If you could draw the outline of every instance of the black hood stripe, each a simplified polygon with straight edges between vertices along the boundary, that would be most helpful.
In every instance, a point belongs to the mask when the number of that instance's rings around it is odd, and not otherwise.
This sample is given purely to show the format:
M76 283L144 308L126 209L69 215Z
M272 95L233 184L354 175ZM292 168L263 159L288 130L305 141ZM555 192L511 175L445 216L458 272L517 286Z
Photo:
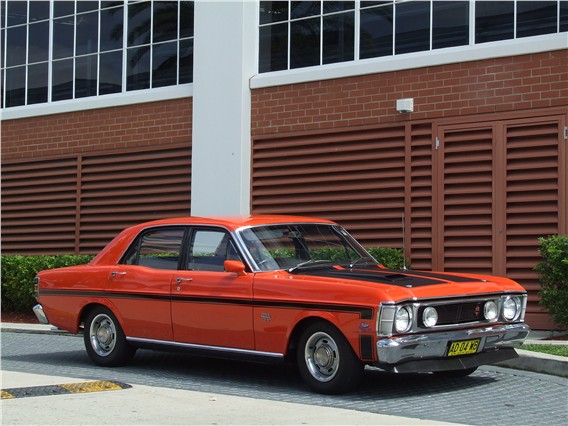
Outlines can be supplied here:
M313 270L302 271L301 275L315 276L327 278L333 278L371 282L379 284L395 285L408 288L439 284L449 281L452 282L462 282L481 281L478 279L474 279L437 273L424 272L417 272L405 270L358 269L352 269L318 268Z

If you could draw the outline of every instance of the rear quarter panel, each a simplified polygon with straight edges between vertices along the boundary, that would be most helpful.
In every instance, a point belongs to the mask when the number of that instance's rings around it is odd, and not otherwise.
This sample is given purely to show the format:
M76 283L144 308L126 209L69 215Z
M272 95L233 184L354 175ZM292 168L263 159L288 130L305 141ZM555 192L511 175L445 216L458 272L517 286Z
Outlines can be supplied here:
M83 265L43 271L38 274L40 278L39 301L42 305L50 323L59 328L77 334L80 323L80 316L83 309L89 303L107 304L106 299L97 296L96 292L104 290L107 282L109 272L107 267L95 267L88 265Z

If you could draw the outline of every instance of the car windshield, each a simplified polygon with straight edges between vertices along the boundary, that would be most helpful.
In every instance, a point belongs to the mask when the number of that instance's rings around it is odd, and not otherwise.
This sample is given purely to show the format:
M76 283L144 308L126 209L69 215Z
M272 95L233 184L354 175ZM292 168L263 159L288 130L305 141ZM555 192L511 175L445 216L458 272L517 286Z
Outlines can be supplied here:
M246 228L240 231L240 235L247 249L249 256L259 270L275 270L284 269L295 272L304 268L321 267L328 267L336 265L349 267L355 264L359 265L376 262L344 229L336 225L320 224L310 224L284 224Z

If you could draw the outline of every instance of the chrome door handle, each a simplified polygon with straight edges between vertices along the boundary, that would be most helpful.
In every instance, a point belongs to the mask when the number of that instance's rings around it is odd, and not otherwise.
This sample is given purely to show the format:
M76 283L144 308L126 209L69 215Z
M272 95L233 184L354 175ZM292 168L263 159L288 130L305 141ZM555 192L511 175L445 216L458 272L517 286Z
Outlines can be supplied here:
M114 278L118 276L121 276L126 275L126 272L113 271L112 273L111 271L111 277Z
M185 281L187 282L188 281L192 281L192 278L176 278L176 282L179 283L181 283Z

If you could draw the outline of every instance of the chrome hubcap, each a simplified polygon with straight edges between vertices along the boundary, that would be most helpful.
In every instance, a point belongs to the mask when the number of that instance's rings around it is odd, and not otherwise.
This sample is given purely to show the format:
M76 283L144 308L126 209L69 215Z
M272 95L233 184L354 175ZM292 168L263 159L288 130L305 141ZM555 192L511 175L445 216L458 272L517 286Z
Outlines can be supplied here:
M305 358L308 369L312 376L317 380L321 382L327 382L334 378L337 372L340 360L337 346L334 340L327 334L323 332L316 332L308 340L305 347Z
M100 356L108 356L113 350L116 343L116 328L114 323L108 315L104 314L98 314L93 320L90 327L89 334L91 345L95 352Z

